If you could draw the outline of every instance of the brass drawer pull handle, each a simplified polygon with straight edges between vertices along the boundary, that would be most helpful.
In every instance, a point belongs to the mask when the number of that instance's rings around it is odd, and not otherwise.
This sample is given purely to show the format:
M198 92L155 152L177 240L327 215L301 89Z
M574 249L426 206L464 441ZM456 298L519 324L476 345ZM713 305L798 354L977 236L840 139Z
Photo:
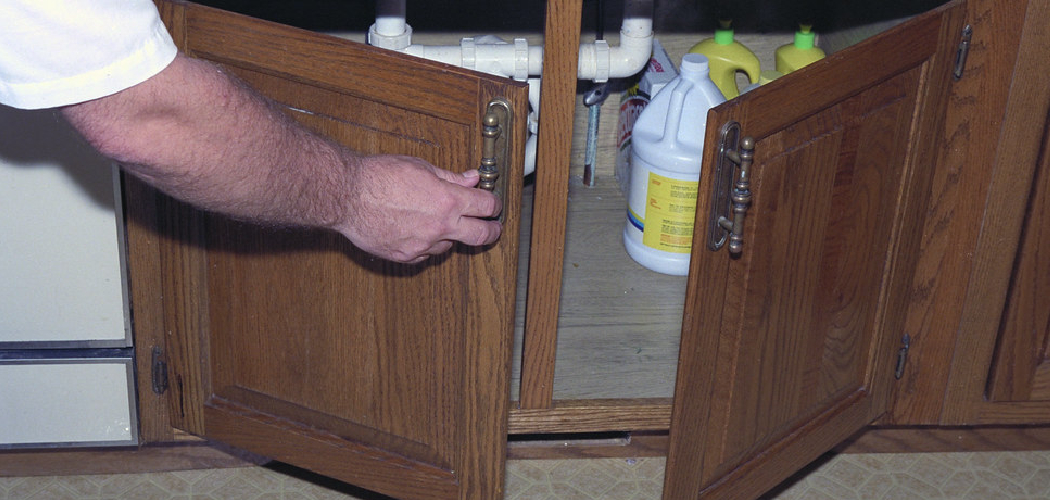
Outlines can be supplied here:
M709 217L708 248L713 251L722 248L728 240L728 250L731 255L738 255L742 253L744 241L743 232L745 217L753 196L750 187L750 170L754 156L755 141L751 136L740 138L739 123L731 122L723 126L719 148L719 156L715 176L713 201ZM739 166L739 174L735 181L731 178Z
M495 98L489 102L481 121L482 147L482 155L480 165L478 169L481 177L478 187L487 190L492 191L498 196L502 197L507 180L506 170L509 166L509 162L511 158L509 132L512 126L513 113L510 105L504 98Z
M497 166L496 147L496 142L501 133L499 118L494 110L490 108L482 118L482 134L483 138L481 163L479 167L480 179L478 188L490 191L494 190L496 186L496 180L501 176Z
M495 98L490 101L481 120L482 150L480 164L478 168L480 179L477 188L490 191L502 200L506 191L511 158L510 139L512 127L513 113L510 105L504 98ZM495 219L501 222L505 221L506 209Z

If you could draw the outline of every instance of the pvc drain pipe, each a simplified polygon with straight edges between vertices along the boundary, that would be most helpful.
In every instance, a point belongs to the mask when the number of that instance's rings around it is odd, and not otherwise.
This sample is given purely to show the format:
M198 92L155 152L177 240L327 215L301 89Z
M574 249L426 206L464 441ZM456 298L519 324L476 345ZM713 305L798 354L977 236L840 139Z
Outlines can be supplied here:
M459 45L427 46L411 44L412 28L405 21L405 0L379 0L376 23L369 28L368 43L375 46L403 52L411 55L479 71L513 78L524 82L531 76L539 76L542 68L543 47L529 46L525 39L519 38L510 43L493 36L462 39ZM604 39L581 45L579 53L578 78L602 83L611 78L632 76L642 70L651 56L652 44L652 0L627 0L619 45L610 47Z

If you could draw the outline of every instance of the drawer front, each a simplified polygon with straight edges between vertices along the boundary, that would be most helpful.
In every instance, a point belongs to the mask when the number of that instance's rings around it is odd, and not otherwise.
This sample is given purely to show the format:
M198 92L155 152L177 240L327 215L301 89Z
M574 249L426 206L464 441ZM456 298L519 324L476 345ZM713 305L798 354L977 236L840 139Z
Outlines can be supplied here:
M132 345L127 321L122 254L123 221L117 170L48 110L32 111L0 108L0 220L0 275L4 278L0 291L0 349L63 348L120 348Z
M137 445L137 415L134 398L133 365L131 358L110 359L54 359L0 360L0 430L0 449L13 448Z

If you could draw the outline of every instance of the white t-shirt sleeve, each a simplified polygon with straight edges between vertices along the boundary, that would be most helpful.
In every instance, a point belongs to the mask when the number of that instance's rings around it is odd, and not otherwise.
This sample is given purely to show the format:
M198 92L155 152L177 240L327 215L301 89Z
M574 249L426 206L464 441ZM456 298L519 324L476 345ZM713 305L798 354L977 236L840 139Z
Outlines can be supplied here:
M164 69L176 56L177 50L151 0L1 0L0 5L0 103L13 107L27 109L49 108L78 103L110 95L140 83Z

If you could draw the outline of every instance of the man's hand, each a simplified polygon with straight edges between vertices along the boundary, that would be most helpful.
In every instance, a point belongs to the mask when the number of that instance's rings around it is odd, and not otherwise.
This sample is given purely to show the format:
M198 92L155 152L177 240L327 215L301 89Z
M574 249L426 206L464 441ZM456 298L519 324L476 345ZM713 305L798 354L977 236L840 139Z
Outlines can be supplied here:
M496 241L502 232L500 222L481 218L498 216L502 209L501 201L490 192L473 188L479 181L478 171L474 170L459 174L438 168L421 159L403 156L377 155L352 158L347 162L349 169L347 219L334 228L360 248L384 259L407 263L417 263L450 250L454 241L474 246L487 245Z

